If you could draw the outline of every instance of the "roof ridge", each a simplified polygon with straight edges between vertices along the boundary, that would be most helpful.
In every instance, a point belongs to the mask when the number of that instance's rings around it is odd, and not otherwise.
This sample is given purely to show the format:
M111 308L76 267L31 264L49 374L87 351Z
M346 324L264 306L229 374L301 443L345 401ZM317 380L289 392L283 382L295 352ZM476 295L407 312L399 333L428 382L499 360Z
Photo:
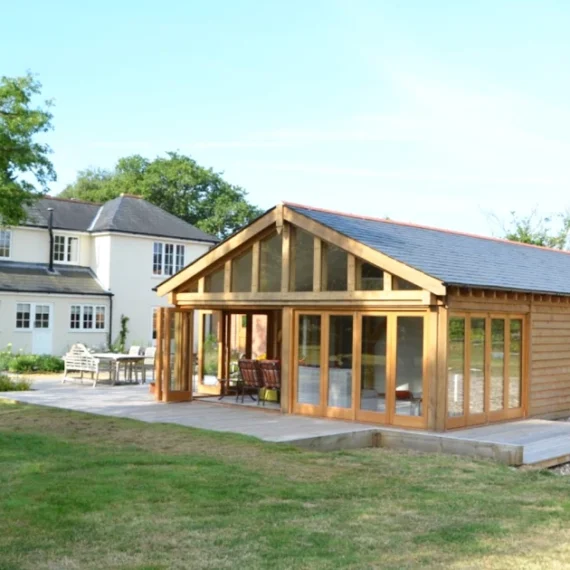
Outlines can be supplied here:
M123 197L132 198L140 200L144 200L147 201L141 195L137 195L129 193L122 193L117 197Z
M43 196L39 199L46 199L60 201L75 203L83 204L87 204L97 206L101 206L102 204L103 203L97 202L93 202L85 200L81 200L73 198L63 198L58 196L54 196L48 195L47 194Z
M385 223L395 225L423 229L456 235L504 243L514 246L522 246L569 255L570 251L557 249L548 247L509 240L505 238L501 238L490 236L485 236L477 234L441 228L408 222L404 222L364 215L342 212L330 209L322 208L284 201L283 204L287 206L295 207L352 218Z

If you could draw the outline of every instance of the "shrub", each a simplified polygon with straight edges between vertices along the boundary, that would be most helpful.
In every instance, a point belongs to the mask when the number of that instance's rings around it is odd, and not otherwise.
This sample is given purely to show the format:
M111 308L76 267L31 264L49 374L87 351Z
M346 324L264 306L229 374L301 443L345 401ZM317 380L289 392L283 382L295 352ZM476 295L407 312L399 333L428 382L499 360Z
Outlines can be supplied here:
M120 322L120 330L117 338L110 348L114 352L124 353L126 349L127 338L129 330L128 327L129 318L121 313Z
M4 350L0 352L0 371L8 370L10 362L13 358L12 349L12 345L8 344Z
M37 370L41 372L62 372L65 368L63 359L55 356L47 355L39 355L37 362Z
M20 379L14 380L4 374L0 374L0 392L11 391L22 391L29 390L32 384L29 380L25 379Z
M17 355L12 358L7 369L11 372L21 373L22 372L31 372L37 369L37 361L38 357L36 355L26 354L20 354L22 355Z
M7 349L0 353L0 370L7 370L14 373L47 372L59 372L64 370L64 361L59 357L48 355L16 354L12 354L10 344Z

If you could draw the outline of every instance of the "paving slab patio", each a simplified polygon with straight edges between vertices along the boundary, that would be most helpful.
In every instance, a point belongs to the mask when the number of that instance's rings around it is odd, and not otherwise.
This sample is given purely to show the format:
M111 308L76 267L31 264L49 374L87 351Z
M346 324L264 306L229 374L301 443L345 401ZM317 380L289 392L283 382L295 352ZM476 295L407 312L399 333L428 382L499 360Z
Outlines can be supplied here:
M134 385L114 386L99 384L93 389L90 382L62 384L56 377L35 380L32 391L0 393L0 397L20 402L108 416L134 419L146 422L169 423L195 428L248 435L270 442L288 443L315 450L330 450L380 446L389 448L448 453L487 458L512 465L546 467L570 461L570 423L531 419L440 433L321 418L315 418L284 414L272 409L255 406L226 405L202 400L172 404L157 403L152 397L146 385Z
M8 392L0 393L0 397L26 403L53 407L108 416L129 418L147 422L172 423L190 427L243 434L274 442L288 442L303 438L370 431L375 433L375 426L364 424L282 414L278 412L246 406L242 407L221 405L217 403L207 403L199 400L173 404L158 403L150 396L148 385L138 385L112 386L100 384L93 388L89 382L63 384L59 381L46 379L35 382L31 391L23 392Z

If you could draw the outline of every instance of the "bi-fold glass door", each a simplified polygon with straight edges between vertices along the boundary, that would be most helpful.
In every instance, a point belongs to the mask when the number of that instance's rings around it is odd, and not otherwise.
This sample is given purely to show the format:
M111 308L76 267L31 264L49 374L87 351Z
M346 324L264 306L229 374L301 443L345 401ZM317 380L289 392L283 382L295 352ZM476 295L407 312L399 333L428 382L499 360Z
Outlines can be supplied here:
M523 417L524 340L524 315L482 314L452 314L449 323L447 397L447 427L452 428Z
M426 427L427 384L426 379L426 319L424 313L406 314L362 314L360 322L360 367L358 391L358 405L355 416L357 420L391 424L407 427Z
M299 312L296 319L295 360L295 378L292 409L297 413L425 428L426 415L424 409L425 387L425 314L379 314L373 313Z

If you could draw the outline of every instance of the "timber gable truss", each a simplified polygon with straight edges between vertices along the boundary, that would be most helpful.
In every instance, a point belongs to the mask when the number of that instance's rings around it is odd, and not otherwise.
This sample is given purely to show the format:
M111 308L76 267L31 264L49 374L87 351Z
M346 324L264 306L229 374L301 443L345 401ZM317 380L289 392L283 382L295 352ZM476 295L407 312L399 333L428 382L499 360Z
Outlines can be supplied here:
M212 307L218 305L238 307L253 304L283 306L371 306L410 307L440 304L447 289L442 282L305 216L282 204L268 212L157 287L158 295L167 296L175 306Z

